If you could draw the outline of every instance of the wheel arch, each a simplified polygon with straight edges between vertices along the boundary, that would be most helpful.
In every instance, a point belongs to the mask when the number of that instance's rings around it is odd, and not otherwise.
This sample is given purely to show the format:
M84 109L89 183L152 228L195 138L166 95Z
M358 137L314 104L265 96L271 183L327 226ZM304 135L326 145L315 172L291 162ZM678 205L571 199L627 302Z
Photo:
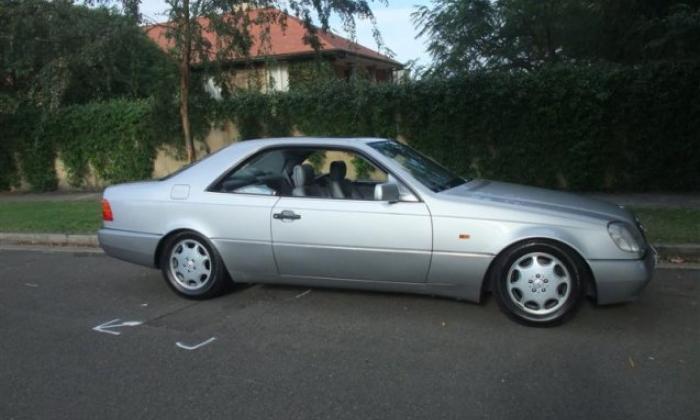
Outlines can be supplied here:
M585 284L586 291L586 295L595 297L597 295L596 282L591 268L584 256L577 248L561 238L555 238L543 236L534 236L532 237L522 238L509 244L499 251L490 263L482 280L480 296L484 297L484 294L493 290L493 284L496 266L504 254L513 248L520 246L529 242L543 242L563 247L577 262L581 269Z

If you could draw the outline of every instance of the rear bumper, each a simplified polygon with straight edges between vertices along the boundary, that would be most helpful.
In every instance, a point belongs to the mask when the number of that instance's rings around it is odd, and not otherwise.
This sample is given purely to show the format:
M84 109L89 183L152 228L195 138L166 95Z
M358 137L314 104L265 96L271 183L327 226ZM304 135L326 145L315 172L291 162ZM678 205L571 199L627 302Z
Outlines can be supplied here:
M601 305L627 302L635 300L651 279L656 265L656 251L650 247L643 259L635 260L588 260L595 280L597 295L597 303Z
M104 228L98 231L98 240L101 247L107 255L129 262L150 267L155 267L155 251L162 236L158 235Z

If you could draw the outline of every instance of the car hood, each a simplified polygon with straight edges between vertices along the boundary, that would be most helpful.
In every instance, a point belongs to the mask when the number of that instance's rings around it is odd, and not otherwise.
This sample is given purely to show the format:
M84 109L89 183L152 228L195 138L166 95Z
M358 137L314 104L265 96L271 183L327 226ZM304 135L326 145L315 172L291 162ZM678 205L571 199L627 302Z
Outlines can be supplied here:
M580 216L611 220L621 220L633 223L634 219L630 212L619 206L608 202L591 198L576 194L509 183L486 180L473 180L458 187L443 192L446 198L450 198L454 200L467 199L497 204L512 205L535 211L539 209L561 213L567 216Z

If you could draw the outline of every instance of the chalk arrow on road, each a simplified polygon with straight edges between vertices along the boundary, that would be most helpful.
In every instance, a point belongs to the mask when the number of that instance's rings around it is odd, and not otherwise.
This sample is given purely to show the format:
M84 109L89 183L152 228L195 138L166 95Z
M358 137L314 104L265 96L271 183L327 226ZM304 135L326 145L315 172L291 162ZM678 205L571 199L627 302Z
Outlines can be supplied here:
M124 327L132 327L137 326L143 323L140 321L125 321L120 323L121 319L115 319L104 323L93 328L93 330L101 333L105 333L113 335L119 335L122 333L113 329Z
M197 349L206 345L216 340L216 337L212 337L198 344L196 344L191 346L183 344L182 342L176 342L176 346L189 351Z

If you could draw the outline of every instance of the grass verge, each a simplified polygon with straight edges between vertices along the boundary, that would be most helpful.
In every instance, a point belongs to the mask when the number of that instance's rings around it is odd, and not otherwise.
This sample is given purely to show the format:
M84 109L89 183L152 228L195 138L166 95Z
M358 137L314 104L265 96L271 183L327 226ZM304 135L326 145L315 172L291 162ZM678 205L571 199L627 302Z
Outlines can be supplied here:
M632 211L637 215L644 226L646 227L648 240L652 243L700 243L700 209L662 208L633 208Z
M88 201L60 202L55 201L35 202L0 202L0 232L62 233L95 233L101 225L101 213L99 201ZM646 227L648 239L653 243L700 243L700 209L660 208L632 208Z
M56 233L89 234L94 233L101 227L101 206L99 201L84 201L61 202L57 201L11 202L0 202L0 232L25 233Z

